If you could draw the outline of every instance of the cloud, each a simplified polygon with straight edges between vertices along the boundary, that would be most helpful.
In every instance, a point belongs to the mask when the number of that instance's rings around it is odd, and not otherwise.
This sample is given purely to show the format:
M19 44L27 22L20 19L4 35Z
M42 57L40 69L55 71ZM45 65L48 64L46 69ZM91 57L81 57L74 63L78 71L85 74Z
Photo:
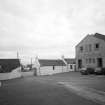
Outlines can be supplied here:
M29 57L33 56L38 55L43 58L55 58L60 55L63 54L66 56L70 57L74 57L75 55L75 45L84 37L89 33L93 33L98 32L105 34L105 29L104 31L105 23L105 1L103 0L97 1L99 0L4 0L0 2L0 49L1 49L0 53L0 57L5 57L9 56L10 57L14 57L16 51L20 51L21 57Z

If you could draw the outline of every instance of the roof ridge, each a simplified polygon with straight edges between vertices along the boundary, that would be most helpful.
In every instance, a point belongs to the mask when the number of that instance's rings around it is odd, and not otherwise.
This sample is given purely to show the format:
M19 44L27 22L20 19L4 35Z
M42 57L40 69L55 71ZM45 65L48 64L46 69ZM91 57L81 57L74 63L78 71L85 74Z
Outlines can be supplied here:
M93 36L96 38L101 39L105 41L105 35L99 33L95 33Z

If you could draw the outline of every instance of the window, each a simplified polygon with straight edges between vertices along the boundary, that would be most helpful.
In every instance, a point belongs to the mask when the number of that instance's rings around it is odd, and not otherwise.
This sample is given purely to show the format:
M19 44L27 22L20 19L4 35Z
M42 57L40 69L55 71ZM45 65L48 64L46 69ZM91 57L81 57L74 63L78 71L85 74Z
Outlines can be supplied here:
M88 52L88 45L85 45L85 51Z
M95 46L95 50L99 49L99 43L96 43Z
M92 45L90 44L86 44L85 47L85 51L87 52L91 52L92 50Z
M91 63L91 58L89 58L89 63Z
M90 43L89 45L89 51L93 50L92 49L92 47Z
M95 58L93 58L93 63L95 63Z
M86 59L86 65L88 63L88 59Z
M86 64L91 63L95 63L95 58L87 58L86 60Z
M83 52L83 46L80 47L80 52Z

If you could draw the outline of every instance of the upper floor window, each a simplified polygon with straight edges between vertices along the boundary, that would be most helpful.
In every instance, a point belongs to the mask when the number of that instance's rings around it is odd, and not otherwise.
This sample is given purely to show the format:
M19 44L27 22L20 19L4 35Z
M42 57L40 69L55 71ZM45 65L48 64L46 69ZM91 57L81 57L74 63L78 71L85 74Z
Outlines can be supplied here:
M83 52L83 46L80 47L80 52Z
M91 63L92 59L90 57L89 59L89 63Z
M88 59L86 59L86 65L88 63Z
M86 44L85 47L85 52L91 52L92 50L92 44Z
M96 43L95 46L95 50L99 49L99 43Z
M93 58L93 63L95 63L95 58Z
M92 49L92 45L90 43L89 45L89 51L93 50Z

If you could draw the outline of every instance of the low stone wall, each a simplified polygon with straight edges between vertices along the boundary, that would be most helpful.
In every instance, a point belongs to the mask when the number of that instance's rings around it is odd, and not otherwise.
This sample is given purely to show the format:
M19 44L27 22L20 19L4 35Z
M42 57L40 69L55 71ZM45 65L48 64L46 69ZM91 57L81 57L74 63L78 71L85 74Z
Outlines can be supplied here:
M18 68L17 68L13 70L11 71L13 72L7 73L0 73L0 80L6 80L10 79L17 78L21 77L21 67L20 67Z

